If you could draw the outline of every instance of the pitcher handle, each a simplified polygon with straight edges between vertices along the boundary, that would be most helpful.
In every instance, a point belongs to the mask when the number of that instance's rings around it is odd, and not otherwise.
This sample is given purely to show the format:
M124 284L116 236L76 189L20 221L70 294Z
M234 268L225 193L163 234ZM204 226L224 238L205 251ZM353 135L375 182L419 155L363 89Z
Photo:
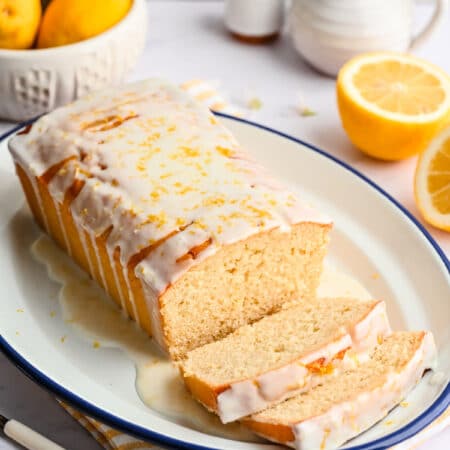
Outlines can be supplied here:
M409 50L415 50L427 40L439 25L448 10L449 2L448 0L435 0L435 7L433 15L426 26L416 36L412 38L410 45Z

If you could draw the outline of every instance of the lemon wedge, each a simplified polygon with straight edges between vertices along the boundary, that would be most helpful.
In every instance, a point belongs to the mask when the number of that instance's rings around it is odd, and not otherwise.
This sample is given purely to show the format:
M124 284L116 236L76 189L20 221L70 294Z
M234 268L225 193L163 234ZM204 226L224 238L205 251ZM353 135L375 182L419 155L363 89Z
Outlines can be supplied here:
M417 205L421 213L426 221L438 228L446 231L450 231L450 125L436 137L435 137L424 152L420 155L417 166L415 176L415 196Z

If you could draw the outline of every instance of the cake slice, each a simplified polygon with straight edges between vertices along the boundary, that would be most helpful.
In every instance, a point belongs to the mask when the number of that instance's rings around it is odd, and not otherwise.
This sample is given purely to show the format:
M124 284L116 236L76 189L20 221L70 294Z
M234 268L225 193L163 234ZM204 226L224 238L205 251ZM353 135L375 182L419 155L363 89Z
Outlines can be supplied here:
M187 351L223 337L237 328L281 309L285 304L303 297L313 296L317 287L332 223L272 178L237 141L219 120L182 90L162 80L153 79L94 93L45 115L19 132L8 143L30 208L41 227L108 291L112 298L175 359L181 358Z
M299 450L323 450L334 449L362 432L380 420L410 392L420 379L424 371L433 366L436 350L432 334L428 332L395 332L384 340L373 352L367 362L352 369L346 370L336 376L329 377L320 384L307 391L273 407L244 419L243 423L256 433L270 440L294 447Z
M185 384L195 398L208 409L218 414L224 424L264 409L306 389L323 380L323 376L331 373L338 367L347 367L355 364L355 359L374 347L379 339L390 332L384 303L377 301L363 302L355 299L327 298L328 299L311 300L269 316L251 325L245 326L223 339L191 351L179 365Z

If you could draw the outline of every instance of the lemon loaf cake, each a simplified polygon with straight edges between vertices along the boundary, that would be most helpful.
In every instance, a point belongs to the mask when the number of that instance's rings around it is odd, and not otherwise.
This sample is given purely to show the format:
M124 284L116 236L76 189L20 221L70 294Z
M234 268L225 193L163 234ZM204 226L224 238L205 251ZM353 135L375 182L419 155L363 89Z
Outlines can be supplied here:
M352 369L345 370L337 376L331 376L308 391L264 411L243 419L243 423L258 434L270 440L294 447L299 450L334 449L348 440L362 432L386 416L388 412L402 400L417 383L425 370L433 366L436 352L432 334L428 332L395 332L385 339L373 352L368 361Z
M278 310L287 302L313 295L317 286L331 223L280 185L240 147L230 132L206 109L176 87L161 80L149 80L93 94L45 115L11 139L9 146L30 207L38 223L87 271L103 286L125 311L145 329L176 359L192 349L222 337L241 326Z
M322 380L323 376L351 365L376 345L379 339L391 333L384 303L376 301L363 302L359 300L340 298L329 298L309 301L266 317L253 324L242 327L223 339L198 348L188 353L185 359L179 365L186 386L197 400L210 410L218 414L224 423L239 419L268 407L309 388Z

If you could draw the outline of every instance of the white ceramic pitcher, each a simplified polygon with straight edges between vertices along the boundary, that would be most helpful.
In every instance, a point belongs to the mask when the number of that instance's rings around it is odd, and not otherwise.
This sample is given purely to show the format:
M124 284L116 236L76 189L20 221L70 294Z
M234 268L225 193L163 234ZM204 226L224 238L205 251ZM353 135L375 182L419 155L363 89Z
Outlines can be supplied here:
M357 54L370 51L386 50L391 51L403 51L415 49L428 38L435 29L448 9L448 0L434 0L435 6L434 13L426 27L415 36L412 29L413 15L413 0L293 0L289 16L289 23L290 31L295 47L305 60L320 71L330 75L336 75L342 65L349 59Z

